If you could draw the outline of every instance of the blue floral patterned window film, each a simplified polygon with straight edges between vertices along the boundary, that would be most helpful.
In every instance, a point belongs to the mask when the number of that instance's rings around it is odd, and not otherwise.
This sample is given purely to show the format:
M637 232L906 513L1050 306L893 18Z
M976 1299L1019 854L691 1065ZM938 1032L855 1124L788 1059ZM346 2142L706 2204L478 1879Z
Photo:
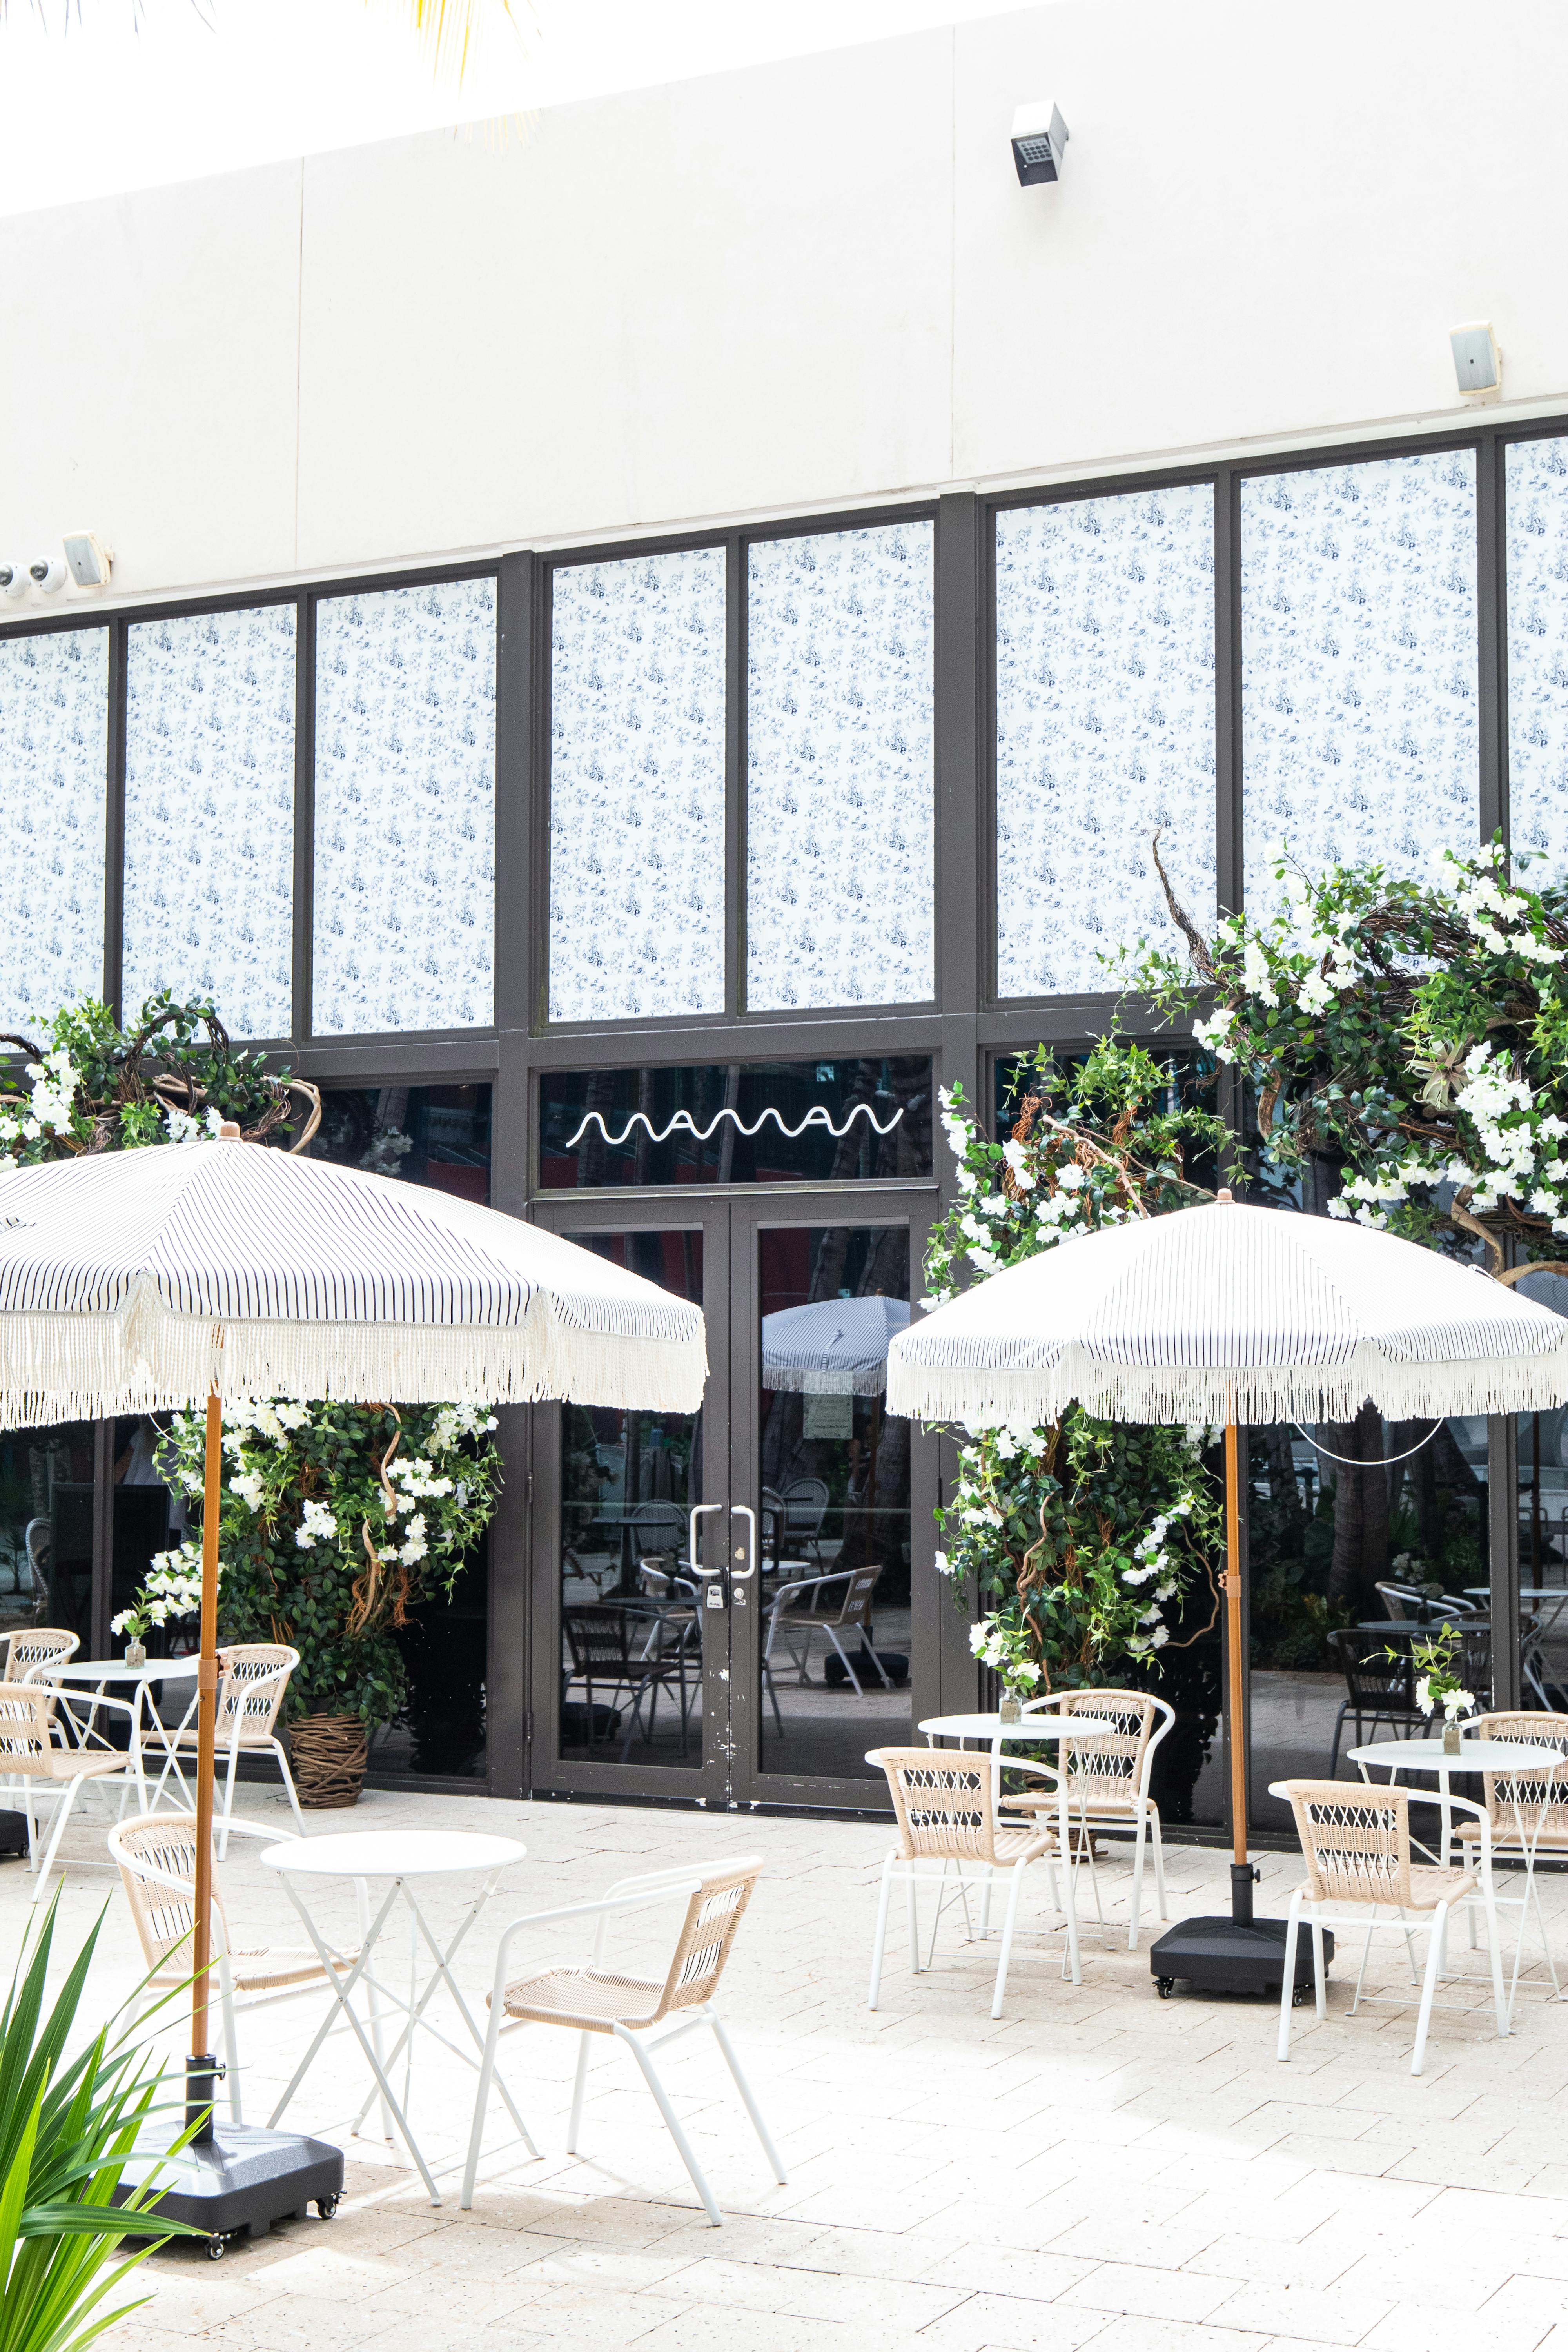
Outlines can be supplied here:
M752 1011L921 1002L934 995L933 845L932 525L917 522L755 542L748 552L747 1007Z
M1215 564L1212 489L1204 484L1037 506L1001 513L996 520L997 928L998 993L1002 998L1106 992L1121 985L1110 962L1124 947L1177 942L1153 861L1153 840L1180 898L1205 927L1215 908Z
M331 598L318 607L316 661L313 1028L319 1034L486 1026L494 1020L495 580L485 578Z
M1242 482L1241 516L1245 894L1249 910L1265 913L1277 900L1273 871L1282 840L1293 861L1312 874L1336 864L1381 861L1397 874L1425 874L1442 848L1474 849L1479 822L1475 467L1473 453L1464 449L1269 475Z
M0 1026L36 1038L57 1011L85 995L101 996L104 984L104 891L106 841L109 632L102 627L45 633L0 640L0 822L6 919L0 927Z
M552 585L549 1012L552 1021L574 1021L720 1013L724 1008L726 557L721 548L675 551L555 570Z
M1548 855L1551 873L1560 873L1568 845L1568 440L1554 438L1512 444L1506 450L1506 498L1510 841L1515 854Z
M294 811L296 609L288 604L136 624L128 632L122 996L131 1014L162 987L183 998L207 996L232 1035L248 1038L288 1036L291 1027Z

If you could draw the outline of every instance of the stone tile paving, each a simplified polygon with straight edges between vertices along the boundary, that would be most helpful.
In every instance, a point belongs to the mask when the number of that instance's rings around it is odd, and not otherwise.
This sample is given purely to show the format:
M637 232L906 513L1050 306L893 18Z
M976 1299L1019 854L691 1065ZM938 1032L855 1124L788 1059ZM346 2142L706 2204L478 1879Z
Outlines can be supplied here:
M579 2158L563 2152L574 2043L534 2028L502 2042L507 2078L544 2155L531 2163L494 2103L474 2211L456 2204L474 2077L432 2043L415 2063L412 2115L444 2194L437 2210L393 2147L350 2133L366 2083L353 2039L332 2035L290 2118L348 2150L350 2193L336 2221L290 2223L212 2264L195 2248L167 2251L141 2273L152 2301L109 2340L127 2352L214 2345L231 2352L450 2352L576 2345L607 2352L1297 2352L1325 2346L1411 2352L1568 2352L1568 2010L1522 1990L1511 2039L1496 2041L1484 1985L1450 1983L1420 2081L1407 2073L1414 2007L1350 2008L1350 1937L1324 2024L1300 2011L1289 2065L1276 2064L1271 2006L1153 1995L1146 1954L1125 1951L1127 1870L1104 1870L1108 1933L1086 1932L1082 1987L1061 1980L1059 1923L1041 1885L1029 1895L1004 2019L988 2017L994 1947L965 1943L956 1906L943 1920L932 1971L911 1978L897 1916L879 2012L864 2006L878 1870L889 1832L869 1825L371 1792L353 1814L320 1817L319 1828L474 1828L518 1835L530 1850L461 1953L458 1977L479 2004L505 1918L602 1892L615 1877L652 1864L759 1852L767 1867L726 1982L726 2012L791 2176L775 2186L710 2042L696 2035L668 2061L672 2095L727 2217L711 2230L628 2056L606 2051L592 2071ZM109 1897L104 1948L92 1982L100 2009L124 1994L137 1975L122 1895L101 1869L103 1826L95 1799L68 1836L61 1940L73 1942ZM247 2116L263 2119L321 2015L316 1994L242 2019ZM254 1839L236 1840L222 1875L235 1934L296 1942L300 1934ZM1226 1858L1189 1847L1169 1857L1173 1915L1222 1906ZM1368 1986L1403 1999L1409 1986L1397 1938L1379 1938ZM14 1938L29 1888L20 1866L0 1868L0 1910ZM319 1896L322 1921L352 1941L352 1891L332 1883ZM1568 1879L1549 1878L1545 1902L1558 1951L1568 1953ZM1280 1908L1300 1865L1268 1856L1259 1902ZM443 1882L427 1905L438 1928L456 1921L460 1887ZM282 1805L249 1788L247 1817L287 1827ZM1458 1932L1454 1967L1475 1966ZM539 1958L572 1956L557 1937Z

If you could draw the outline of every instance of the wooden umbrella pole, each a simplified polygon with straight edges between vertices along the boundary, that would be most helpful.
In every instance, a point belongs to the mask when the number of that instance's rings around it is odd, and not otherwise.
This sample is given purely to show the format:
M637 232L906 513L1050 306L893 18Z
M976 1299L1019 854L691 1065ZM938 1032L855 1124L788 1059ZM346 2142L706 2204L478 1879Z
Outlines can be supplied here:
M1247 1812L1242 1656L1241 1579L1239 1555L1239 1433L1234 1420L1227 1420L1225 1440L1226 1458L1226 1570L1224 1585L1226 1605L1226 1620L1231 1803L1233 1824L1233 1864L1245 1866L1247 1859Z
M192 2105L200 2112L210 2105L213 2061L208 2050L209 1977L211 1959L212 1848L217 1675L216 1625L221 1473L222 1405L216 1389L209 1391L206 1407L197 1729L192 2064L187 2079L187 2122L193 2121ZM200 2095L200 2084L193 2079L198 2067L205 2072L207 2095Z

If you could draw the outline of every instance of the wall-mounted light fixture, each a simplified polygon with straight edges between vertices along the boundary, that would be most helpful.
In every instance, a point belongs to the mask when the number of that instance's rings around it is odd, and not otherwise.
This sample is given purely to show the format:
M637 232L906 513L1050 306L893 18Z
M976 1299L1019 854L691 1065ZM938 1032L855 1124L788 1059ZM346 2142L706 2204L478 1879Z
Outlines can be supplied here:
M93 531L65 534L63 544L65 560L75 584L81 589L94 589L109 584L113 558L112 550L106 548Z
M1026 186L1055 182L1060 177L1064 151L1070 134L1054 101L1042 101L1019 107L1014 116L1011 136L1012 152L1020 185Z
M1466 397L1479 397L1500 388L1502 357L1489 320L1458 325L1449 333L1459 393Z

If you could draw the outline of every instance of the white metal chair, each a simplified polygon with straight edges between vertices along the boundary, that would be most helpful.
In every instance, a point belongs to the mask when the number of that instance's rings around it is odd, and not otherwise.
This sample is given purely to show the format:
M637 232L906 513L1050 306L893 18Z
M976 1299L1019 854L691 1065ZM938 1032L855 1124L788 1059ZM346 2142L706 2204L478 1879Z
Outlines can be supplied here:
M122 1799L134 1780L126 1756L119 1751L56 1746L53 1737L58 1694L40 1685L16 1681L0 1682L0 1780L19 1781L28 1832L29 1864L37 1874L31 1903L40 1901L79 1790L89 1781L119 1781ZM41 1865L37 1858L37 1800L46 1792L56 1799L58 1809Z
M191 1813L174 1812L147 1816L112 1830L108 1840L110 1854L118 1866L149 1975L139 1998L143 2008L151 1996L177 1990L189 1981L192 1970L191 1938L195 1922L195 1818ZM216 1864L212 1884L212 1945L224 2030L230 2109L235 2123L243 2122L237 2015L321 1988L328 1973L312 1948L236 1944L231 1937ZM283 1843L273 1829L236 1822L231 1828L275 1845ZM345 1972L359 1957L356 1949L334 1955L334 1968ZM235 1994L257 1996L241 2005Z
M940 1750L927 1747L870 1750L866 1759L888 1776L899 1839L884 1861L868 2005L878 2008L891 1891L896 1879L905 1885L911 1973L929 1968L945 1895L952 1891L948 1874L953 1869L967 1920L966 1864L982 1872L981 1891L988 1896L993 1873L1007 1874L1008 1893L991 2015L1001 2017L1022 1884L1028 1866L1044 1861L1054 1905L1058 1898L1053 1855L1066 1815L1058 1810L1056 1838L1044 1825L1007 1829L997 1817L1002 1759L988 1752ZM939 1899L931 1933L931 1955L921 1962L917 1894L921 1881L935 1886ZM1073 1983L1081 1981L1071 1864L1066 1868L1068 1954ZM1059 1808L1066 1802L1062 1778L1054 1767L1006 1759L1005 1769L1037 1777L1053 1788Z
M712 2030L774 2175L784 2184L783 2166L725 2030L711 2004L763 1864L755 1855L702 1867L679 1866L619 1881L602 1899L525 1916L506 1927L500 1942L461 2198L463 2209L471 2207L499 2036L515 2023L552 2025L578 2032L579 2048L566 2147L576 2153L592 2034L609 2035L631 2050L713 2226L723 2219L654 2065L654 2053L704 2024ZM605 1965L606 1937L611 1920L686 1897L685 1910L663 1978L626 1973ZM509 1978L511 1941L526 1930L591 1919L596 1923L592 1956L586 1965L556 1963L520 1978ZM670 2019L678 2020L654 2042L652 2031Z
M1484 1811L1462 1799L1394 1786L1356 1788L1340 1781L1300 1781L1275 1783L1269 1791L1292 1805L1308 1873L1307 1885L1290 1895L1283 1963L1278 2059L1288 2060L1299 1933L1304 1918L1312 1934L1317 2017L1327 2016L1322 1928L1366 1927L1367 1934L1351 2014L1359 2007L1372 1935L1380 1926L1405 1935L1425 1931L1429 1939L1411 2069L1418 2076L1423 2068L1436 1986L1444 1967L1448 1918L1454 1906L1479 1893L1486 1916L1497 2025L1500 2039L1509 2032L1492 1884L1489 1822ZM1412 1801L1436 1804L1472 1815L1479 1827L1478 1871L1413 1864L1408 1811Z
M1137 1950L1141 1925L1145 1846L1152 1842L1159 1917L1167 1918L1160 1813L1149 1792L1154 1753L1175 1720L1174 1708L1161 1697L1133 1690L1090 1688L1060 1693L1026 1704L1025 1713L1087 1716L1109 1720L1115 1728L1102 1733L1077 1733L1065 1746L1068 1809L1072 1821L1081 1826L1099 1923L1104 1927L1093 1835L1121 1829L1134 1839L1129 1950ZM1054 1794L1031 1791L1001 1798L1003 1815L1044 1816L1057 1807Z
M61 1629L43 1627L16 1628L0 1636L7 1644L5 1667L5 1680L37 1683L41 1678L41 1669L62 1664L79 1649L79 1635Z
M763 1652L764 1673L773 1675L774 1643L781 1638L801 1685L806 1683L813 1634L823 1632L841 1660L857 1697L865 1696L851 1658L839 1637L839 1629L853 1627L858 1634L862 1662L868 1655L885 1689L894 1687L876 1652L872 1617L873 1595L882 1571L880 1563L858 1569L834 1570L779 1586L770 1604Z
M222 1651L223 1670L216 1709L215 1765L227 1761L221 1794L219 1858L226 1858L239 1756L269 1752L277 1761L301 1837L307 1832L285 1750L275 1728L291 1674L300 1662L300 1653L286 1644L225 1644ZM177 1759L195 1753L198 1735L194 1725L166 1737L168 1757L154 1792L154 1802L162 1797L172 1770L184 1786Z
M1526 1864L1525 1895L1521 1897L1498 1896L1499 1903L1522 1905L1521 1933L1510 1979L1510 2009L1518 1983L1522 1955L1523 1931L1532 1910L1555 1996L1563 1996L1535 1878L1534 1864L1542 1855L1560 1861L1568 1857L1568 1714L1516 1710L1482 1715L1465 1723L1460 1728L1483 1739L1554 1749L1563 1760L1554 1771L1539 1767L1517 1775L1489 1771L1483 1774L1484 1798L1492 1856ZM1467 1820L1457 1831L1466 1862L1480 1843L1478 1823ZM1472 1906L1470 1942L1475 1943L1474 1910Z

